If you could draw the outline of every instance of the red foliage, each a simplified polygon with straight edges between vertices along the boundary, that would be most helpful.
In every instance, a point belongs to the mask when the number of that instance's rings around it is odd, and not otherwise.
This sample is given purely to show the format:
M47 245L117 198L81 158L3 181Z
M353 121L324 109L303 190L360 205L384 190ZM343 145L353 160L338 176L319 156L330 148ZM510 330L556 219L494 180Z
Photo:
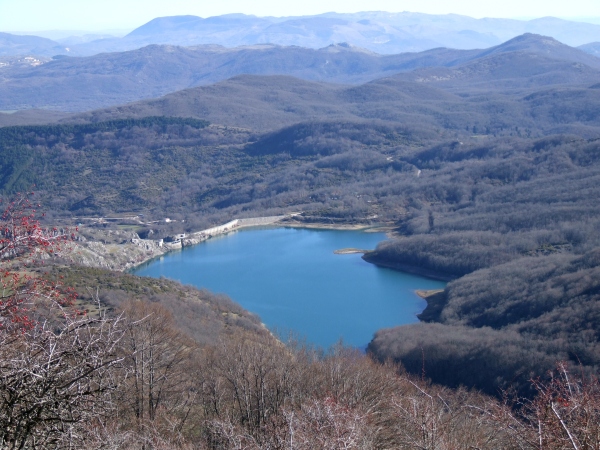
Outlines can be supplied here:
M30 329L35 323L30 314L34 304L41 301L47 307L60 310L64 315L73 306L76 295L72 289L62 287L57 283L34 277L28 271L28 266L34 259L47 255L60 254L65 243L74 237L68 230L49 229L43 228L36 216L36 207L29 200L33 193L17 194L15 199L8 204L0 218L0 331L10 331Z

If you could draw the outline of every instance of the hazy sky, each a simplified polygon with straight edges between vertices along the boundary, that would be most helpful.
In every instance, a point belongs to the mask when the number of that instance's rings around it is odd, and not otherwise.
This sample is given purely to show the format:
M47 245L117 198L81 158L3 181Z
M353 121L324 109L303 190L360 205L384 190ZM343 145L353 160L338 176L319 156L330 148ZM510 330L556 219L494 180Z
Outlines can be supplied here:
M498 1L468 0L302 0L295 2L284 0L9 0L0 0L0 31L82 30L133 29L156 17L187 14L205 17L237 12L262 16L310 15L333 11L338 12L381 11L399 12L406 11L440 14L454 13L476 17L528 18L550 16L569 18L600 18L600 0L504 0Z

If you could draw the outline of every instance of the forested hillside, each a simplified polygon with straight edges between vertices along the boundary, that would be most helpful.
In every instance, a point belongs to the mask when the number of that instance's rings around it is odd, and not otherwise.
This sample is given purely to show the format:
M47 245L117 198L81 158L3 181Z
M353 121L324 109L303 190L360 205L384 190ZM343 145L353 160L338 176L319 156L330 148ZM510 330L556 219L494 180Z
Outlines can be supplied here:
M598 299L600 164L600 75L596 58L538 36L525 36L451 67L426 68L353 86L311 82L285 76L240 76L212 85L179 91L161 98L83 113L56 125L0 128L0 189L5 196L34 187L48 211L46 220L79 221L86 217L138 215L147 224L137 230L145 236L163 237L180 231L195 231L236 218L302 211L297 221L383 225L393 228L395 237L364 257L374 263L452 280L443 294L431 298L421 318L428 323L379 332L369 348L378 359L399 361L409 370L449 385L475 387L494 395L511 386L531 395L529 377L542 375L560 359L582 367L584 373L596 372L600 361Z
M423 324L378 332L370 349L383 360L389 357L397 358L414 371L424 369L433 379L456 386L460 384L476 386L491 393L511 385L527 386L528 378L551 368L557 359L569 360L594 372L599 362L598 341L598 278L599 214L594 202L598 195L598 141L588 142L557 138L535 142L531 148L516 156L513 148L505 148L517 158L502 158L487 168L482 154L472 153L460 162L443 162L443 154L434 165L439 170L447 164L455 170L460 165L463 191L454 192L454 198L463 198L452 206L449 198L433 197L429 207L402 224L404 238L380 244L366 259L375 263L457 279L448 285L444 293L434 298L421 316L422 320L444 324ZM477 183L468 183L468 167L481 177ZM483 189L483 180L490 184ZM463 159L454 154L451 159Z

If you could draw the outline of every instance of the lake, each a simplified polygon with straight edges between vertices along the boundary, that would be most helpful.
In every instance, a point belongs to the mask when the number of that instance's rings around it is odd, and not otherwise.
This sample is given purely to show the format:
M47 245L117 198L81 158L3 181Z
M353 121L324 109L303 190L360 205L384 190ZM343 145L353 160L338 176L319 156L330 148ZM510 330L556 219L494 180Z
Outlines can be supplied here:
M327 348L341 339L348 345L364 348L378 329L417 322L416 315L425 308L426 302L413 292L418 289L443 289L446 283L375 266L362 260L360 254L334 254L335 250L346 248L374 249L377 243L385 239L385 234L353 231L321 230L277 227L242 230L212 239L193 247L169 254L133 271L136 275L155 277L163 276L215 292L225 293L248 310L259 315L268 328L278 332L283 336L290 331L312 343Z

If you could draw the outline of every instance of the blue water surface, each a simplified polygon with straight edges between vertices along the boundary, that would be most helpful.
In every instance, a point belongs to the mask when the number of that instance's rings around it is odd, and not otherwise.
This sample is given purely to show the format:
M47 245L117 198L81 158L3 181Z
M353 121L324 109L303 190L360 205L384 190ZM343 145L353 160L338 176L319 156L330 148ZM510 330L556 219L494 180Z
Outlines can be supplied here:
M327 348L341 339L348 345L364 348L378 329L417 322L416 316L427 304L413 292L417 289L442 289L445 283L388 269L377 267L362 260L360 254L337 255L334 250L346 248L374 249L377 243L385 239L385 234L354 231L318 230L295 228L261 228L240 231L216 238L182 251L169 254L134 271L135 275L157 277L163 276L215 292L225 293L248 310L259 315L267 327L283 335L290 331L312 343Z

